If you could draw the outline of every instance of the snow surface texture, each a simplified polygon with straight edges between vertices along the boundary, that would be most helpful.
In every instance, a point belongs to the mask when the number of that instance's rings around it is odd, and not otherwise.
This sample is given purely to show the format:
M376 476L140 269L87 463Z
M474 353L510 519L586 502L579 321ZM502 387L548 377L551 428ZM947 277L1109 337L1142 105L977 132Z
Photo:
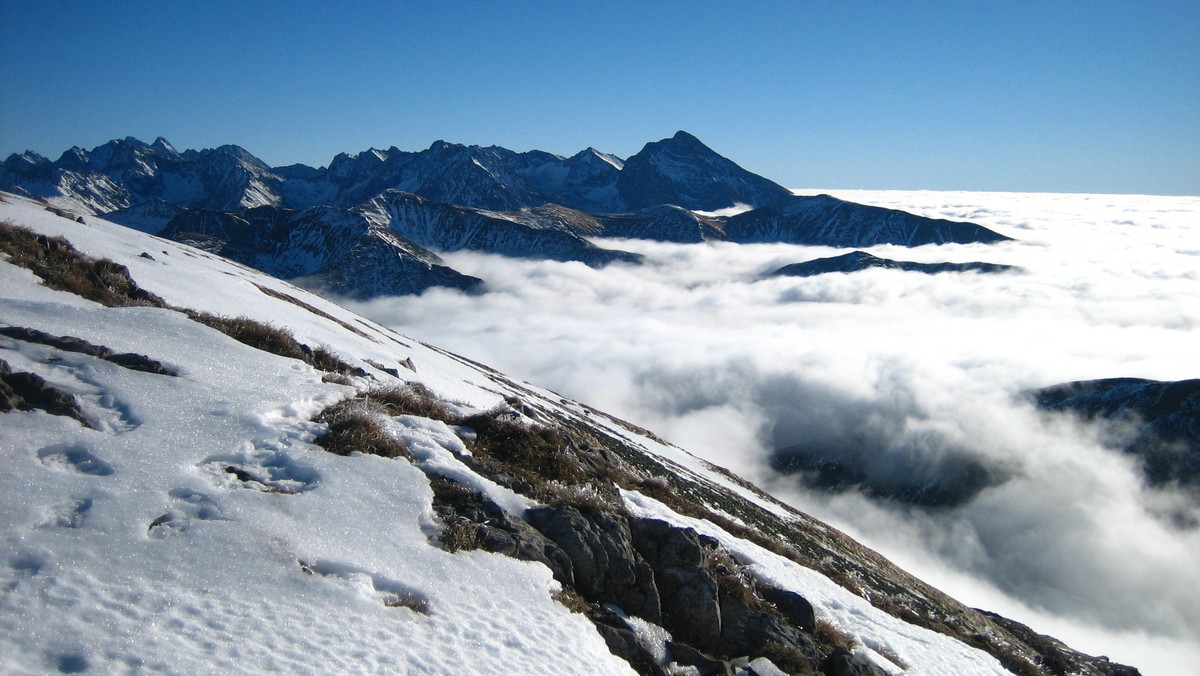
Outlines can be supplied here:
M298 361L266 355L168 310L103 308L68 294L45 290L25 271L0 262L2 321L153 356L180 369L178 378L134 372L102 361L3 338L0 353L16 370L34 371L58 387L81 395L87 416L107 423L92 431L64 418L38 413L7 413L0 430L5 470L0 478L0 520L4 525L0 564L0 647L4 671L231 671L464 673L621 672L629 667L611 655L589 621L553 601L551 572L541 566L480 552L446 553L428 540L436 530L426 475L408 462L332 455L309 443L317 430L307 420L323 406L347 395L349 388L321 383L321 374ZM286 302L268 299L250 284L285 285L177 245L91 220L91 226L74 226L31 205L3 205L4 216L53 234L64 234L81 250L127 262L139 282L179 303L234 314L269 315L308 341L395 363L403 348L400 339L369 341ZM499 398L444 371L427 378L440 392L490 405ZM254 490L226 469L236 467L283 491ZM429 349L404 350L423 365L436 361ZM335 310L316 298L288 288L309 303ZM136 263L140 251L153 252L157 262ZM449 442L435 431L424 434L434 444Z
M383 300L349 306L385 324L613 413L759 483L801 509L832 523L969 605L994 610L1055 636L1076 648L1160 674L1189 673L1200 660L1200 530L1172 527L1172 511L1199 516L1196 504L1175 493L1147 487L1128 458L1098 446L1095 432L1058 417L1043 417L1016 396L1022 391L1079 379L1130 377L1175 380L1200 377L1199 197L825 190L802 190L937 218L971 221L1016 239L1003 243L866 249L876 256L930 263L978 261L1019 266L1013 273L931 275L883 269L801 278L768 278L783 265L846 253L844 249L774 245L684 245L623 240L598 242L644 255L643 264L605 269L459 253L446 256L455 269L489 280L478 297L437 290L403 302ZM870 500L853 491L832 498L770 470L769 453L816 434L849 439L865 431L883 450L870 458L882 473L920 471L953 451L1008 470L1010 479L961 507L928 514Z
M426 474L406 461L359 455L334 456L313 445L315 411L351 393L350 387L325 383L311 366L251 349L172 310L106 307L39 286L30 272L0 261L0 321L150 356L180 371L179 377L134 372L101 360L6 338L0 339L0 355L16 370L33 372L79 397L95 429L39 412L5 414L0 420L0 524L0 653L5 672L64 671L494 673L625 673L629 665L611 655L590 622L550 599L557 586L546 567L479 551L449 554L430 540L438 529ZM390 366L410 358L418 370L411 378L466 407L488 409L510 394L478 367L375 325L312 294L213 256L90 217L85 225L50 214L33 202L5 195L0 217L49 235L64 235L82 252L126 264L137 283L177 306L267 319L289 328L303 344L324 346L384 378L366 359ZM819 615L861 638L863 653L896 672L884 654L902 657L916 673L1003 674L993 658L939 635L904 624L843 593L831 582L707 527L780 584L812 599ZM469 473L451 454L463 445L445 424L401 415L389 427L413 449L416 463L474 484L507 509L519 511L529 502ZM638 436L637 443L723 483L729 483L680 450ZM650 500L630 495L631 507L682 523ZM560 406L575 406L544 390L535 390Z

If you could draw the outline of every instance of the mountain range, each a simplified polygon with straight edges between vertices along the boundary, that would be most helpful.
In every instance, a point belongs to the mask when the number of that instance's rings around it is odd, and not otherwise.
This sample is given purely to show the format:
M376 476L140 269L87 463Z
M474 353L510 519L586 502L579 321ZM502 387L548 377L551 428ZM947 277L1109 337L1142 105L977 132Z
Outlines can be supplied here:
M670 138L650 143L626 160L590 148L568 158L541 151L516 152L498 147L467 146L439 141L418 153L391 148L335 156L326 168L301 165L270 167L237 145L179 152L162 137L149 144L133 138L114 140L88 151L75 146L53 161L31 152L11 155L0 166L0 189L39 199L75 215L102 215L108 220L205 248L279 277L301 280L308 286L358 298L419 292L434 285L470 289L482 282L446 266L439 253L467 250L601 266L616 262L637 264L638 255L593 244L595 238L632 238L674 242L785 243L853 247L1002 241L1009 238L972 223L925 218L904 212L850 203L827 196L800 196L733 163L682 130Z

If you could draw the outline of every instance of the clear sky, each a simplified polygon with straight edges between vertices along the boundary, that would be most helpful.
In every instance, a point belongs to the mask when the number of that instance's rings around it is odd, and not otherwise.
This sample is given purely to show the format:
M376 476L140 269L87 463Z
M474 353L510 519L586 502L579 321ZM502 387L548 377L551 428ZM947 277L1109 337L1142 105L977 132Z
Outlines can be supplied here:
M270 164L326 165L335 153L384 146L418 151L436 140L572 154L589 146L625 157L683 128L743 166L789 187L888 188L1200 194L1200 1L1083 1L705 2L241 2L72 2L0 0L0 156L29 149L54 158L75 144L89 149L116 137L166 138L180 149L237 143Z

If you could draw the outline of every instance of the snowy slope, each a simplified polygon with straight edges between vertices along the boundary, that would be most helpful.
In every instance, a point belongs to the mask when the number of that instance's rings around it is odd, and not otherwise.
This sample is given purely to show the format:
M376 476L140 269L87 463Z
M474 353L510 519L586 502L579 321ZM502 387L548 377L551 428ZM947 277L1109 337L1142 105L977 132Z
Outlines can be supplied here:
M0 357L15 371L31 372L77 397L92 427L38 411L0 414L0 524L0 662L5 672L159 670L177 672L626 673L630 665L611 653L592 622L550 598L559 585L544 565L477 550L450 553L436 542L443 525L432 509L429 473L459 478L517 517L531 501L474 474L462 459L469 453L450 426L404 415L388 423L414 454L414 462L358 454L336 456L311 443L325 428L311 419L320 409L374 382L399 382L387 367L468 411L493 409L515 395L535 410L594 427L637 448L711 493L732 496L782 520L824 533L831 551L851 551L844 538L657 438L537 388L392 332L296 287L207 253L91 217L84 224L52 214L35 202L4 194L0 219L68 240L80 251L127 265L133 279L175 307L259 318L287 328L305 345L324 346L370 375L346 385L323 381L323 374L302 362L252 349L169 308L111 308L42 286L29 271L0 260L0 325L26 327L150 357L178 371L177 377L133 371L102 359L0 336ZM898 620L815 571L733 535L712 522L681 516L644 494L626 491L628 512L693 528L723 544L762 579L810 599L818 618L857 638L854 653L890 673L1005 674L997 659L954 639ZM867 551L854 552L891 580L904 580L927 598L938 597Z

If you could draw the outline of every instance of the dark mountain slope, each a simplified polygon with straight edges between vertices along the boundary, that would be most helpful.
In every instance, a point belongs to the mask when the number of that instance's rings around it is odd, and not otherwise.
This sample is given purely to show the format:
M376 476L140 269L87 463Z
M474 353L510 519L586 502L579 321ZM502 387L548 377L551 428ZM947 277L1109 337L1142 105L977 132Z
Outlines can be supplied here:
M758 208L791 198L791 192L781 186L748 171L716 153L687 132L679 131L670 139L649 143L638 153L626 161L617 182L617 191L628 210L638 210L665 204L675 205L692 210L711 211L731 207L739 203Z
M994 273L1014 270L1013 266L974 261L963 263L923 263L908 261L899 261L878 257L862 251L854 251L842 255L812 260L784 266L773 272L772 276L787 276L806 277L835 272L848 273L873 268L921 272L928 274L936 274L948 272L969 272Z
M932 244L981 242L988 243L1005 241L1009 238L972 223L927 218L900 211L848 202L826 195L806 197L795 197L761 208L739 214L728 219L725 229L726 240L741 243L762 243L773 242L844 247L868 247L879 244L891 244L911 247Z
M1107 427L1105 435L1109 444L1142 460L1147 479L1154 485L1176 484L1200 494L1200 379L1167 382L1130 378L1113 378L1061 384L1037 390L1030 394L1038 407L1050 411L1070 412L1087 421L1104 423Z

